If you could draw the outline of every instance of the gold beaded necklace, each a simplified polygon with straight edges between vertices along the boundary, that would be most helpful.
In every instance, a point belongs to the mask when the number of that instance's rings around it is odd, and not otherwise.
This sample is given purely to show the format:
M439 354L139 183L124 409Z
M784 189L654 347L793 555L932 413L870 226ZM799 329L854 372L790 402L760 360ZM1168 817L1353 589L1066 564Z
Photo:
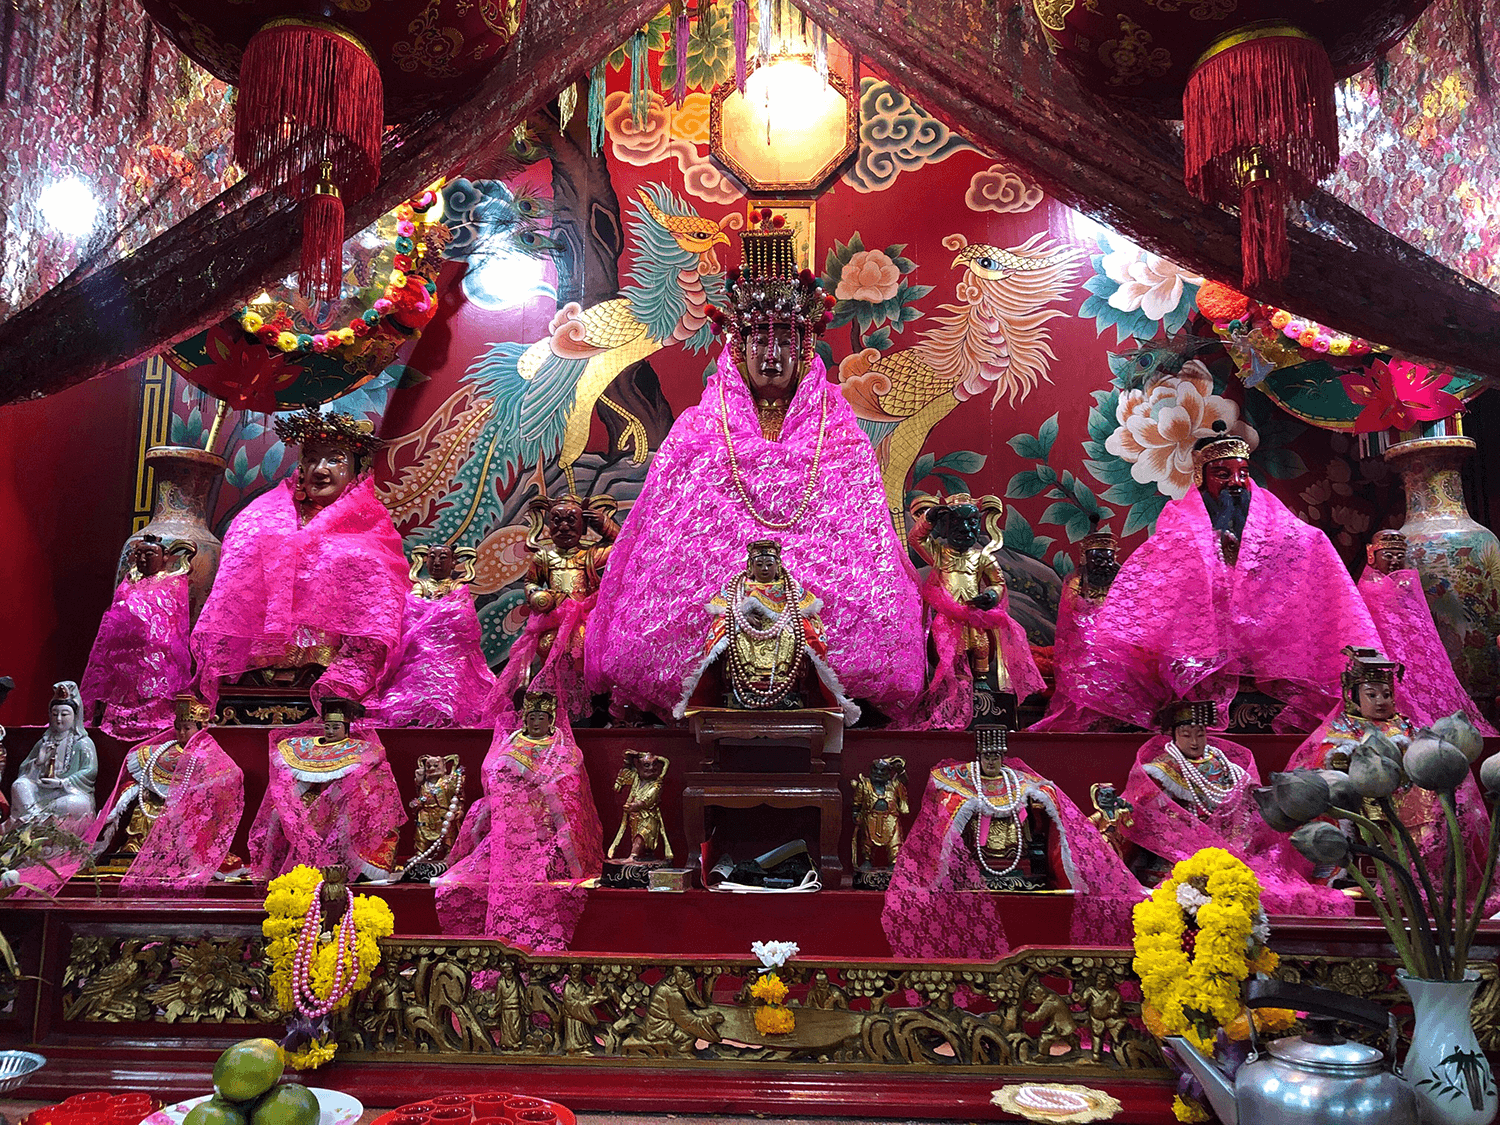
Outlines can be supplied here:
M794 515L788 521L774 521L763 516L756 509L742 478L730 430L724 384L720 381L721 417L724 438L730 461L732 477L737 490L749 513L756 522L771 530L786 530L795 526L805 513L809 505L818 479L828 410L828 393L825 388L822 393L822 408L814 455L800 504Z

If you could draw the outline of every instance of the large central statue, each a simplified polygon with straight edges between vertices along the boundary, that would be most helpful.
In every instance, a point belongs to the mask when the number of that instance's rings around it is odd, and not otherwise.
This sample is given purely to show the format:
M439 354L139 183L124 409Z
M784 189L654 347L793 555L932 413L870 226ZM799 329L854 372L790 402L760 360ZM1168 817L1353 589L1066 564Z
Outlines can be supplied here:
M813 347L826 322L828 302L809 271L795 271L792 233L766 220L742 236L743 270L728 272L729 312L715 312L727 341L699 404L683 412L655 456L642 490L612 551L590 622L585 657L589 689L612 692L613 702L670 715L702 661L701 640L711 627L709 606L727 575L742 571L750 543L775 537L786 569L821 597L829 664L848 694L888 710L915 695L925 678L925 640L916 576L890 522L874 452Z
M1275 495L1250 483L1248 443L1216 423L1216 432L1194 444L1194 489L1165 506L1153 535L1125 560L1094 623L1097 658L1114 675L1090 678L1074 686L1074 700L1083 707L1148 729L1162 709L1180 699L1214 700L1225 714L1243 676L1252 679L1259 691L1285 704L1274 721L1278 730L1312 730L1336 703L1343 645L1379 646L1374 624L1345 567L1325 535L1296 517Z

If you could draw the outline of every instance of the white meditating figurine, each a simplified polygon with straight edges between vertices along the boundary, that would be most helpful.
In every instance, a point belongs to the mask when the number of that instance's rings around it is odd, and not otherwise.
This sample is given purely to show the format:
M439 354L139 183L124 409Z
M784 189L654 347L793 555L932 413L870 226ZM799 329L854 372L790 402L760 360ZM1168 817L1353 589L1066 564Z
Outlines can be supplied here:
M11 790L11 823L30 821L55 820L63 827L75 832L89 824L96 814L94 792L99 765L95 746L82 726L82 706L77 683L66 681L54 685L54 695L49 710L49 725L21 765L18 777Z

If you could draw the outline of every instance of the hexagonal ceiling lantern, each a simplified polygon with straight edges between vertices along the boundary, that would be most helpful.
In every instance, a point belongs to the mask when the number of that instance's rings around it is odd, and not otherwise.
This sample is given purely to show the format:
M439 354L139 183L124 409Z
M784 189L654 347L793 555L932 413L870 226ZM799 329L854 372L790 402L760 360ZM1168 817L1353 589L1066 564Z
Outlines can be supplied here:
M816 192L829 182L858 148L858 103L845 79L830 70L826 80L814 69L810 55L782 55L760 62L748 76L743 94L732 81L716 85L711 94L710 121L711 154L752 192Z

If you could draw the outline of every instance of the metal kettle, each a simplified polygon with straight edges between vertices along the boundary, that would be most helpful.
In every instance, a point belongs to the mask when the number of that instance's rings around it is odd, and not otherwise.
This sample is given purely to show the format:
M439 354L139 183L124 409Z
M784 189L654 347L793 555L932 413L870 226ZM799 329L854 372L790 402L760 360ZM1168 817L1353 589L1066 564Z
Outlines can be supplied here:
M1329 1125L1360 1122L1384 1125L1418 1125L1415 1095L1395 1067L1396 1018L1381 1006L1334 991L1259 979L1250 983L1247 1008L1278 1007L1307 1012L1307 1034L1275 1040L1261 1049L1251 1018L1251 1054L1232 1082L1220 1068L1180 1036L1166 1039L1200 1082L1222 1125ZM1377 1030L1388 1029L1388 1051L1343 1038L1337 1033L1337 1022L1357 1023Z

